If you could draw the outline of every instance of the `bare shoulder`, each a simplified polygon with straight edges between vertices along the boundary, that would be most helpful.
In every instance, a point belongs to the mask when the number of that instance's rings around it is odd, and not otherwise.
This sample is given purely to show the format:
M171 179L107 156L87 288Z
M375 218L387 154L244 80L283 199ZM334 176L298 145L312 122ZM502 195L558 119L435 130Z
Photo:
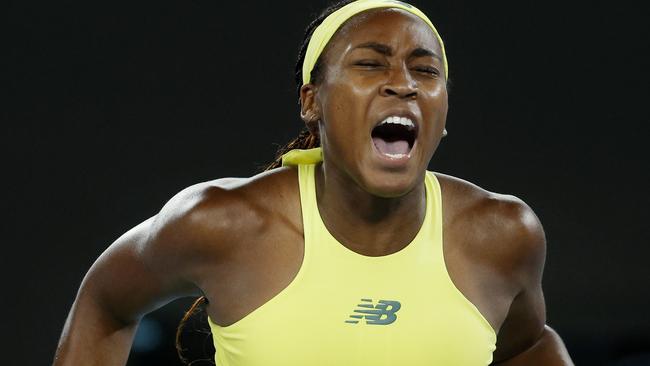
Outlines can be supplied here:
M197 184L183 190L170 199L152 221L150 229L150 237L144 250L152 251L151 256L144 256L155 259L154 267L169 268L188 262L188 269L200 270L200 263L212 263L215 259L227 257L235 247L249 238L261 235L270 228L269 221L285 216L290 217L295 209L300 210L295 204L298 193L296 171L289 168L279 168L247 178L224 178Z
M542 270L546 251L545 235L540 221L531 208L521 199L512 195L502 194L488 191L470 182L452 176L436 173L442 189L446 231L447 229L482 260L487 261L511 275L518 273L527 276Z

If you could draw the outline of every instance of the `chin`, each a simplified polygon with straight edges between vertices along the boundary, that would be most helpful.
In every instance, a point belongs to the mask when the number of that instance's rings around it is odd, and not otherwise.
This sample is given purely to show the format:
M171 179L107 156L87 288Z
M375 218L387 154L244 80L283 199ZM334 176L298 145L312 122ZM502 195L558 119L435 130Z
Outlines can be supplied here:
M412 174L401 172L381 172L376 174L372 174L367 177L364 187L367 192L373 195L384 198L395 198L403 196L411 192L419 181L418 177Z

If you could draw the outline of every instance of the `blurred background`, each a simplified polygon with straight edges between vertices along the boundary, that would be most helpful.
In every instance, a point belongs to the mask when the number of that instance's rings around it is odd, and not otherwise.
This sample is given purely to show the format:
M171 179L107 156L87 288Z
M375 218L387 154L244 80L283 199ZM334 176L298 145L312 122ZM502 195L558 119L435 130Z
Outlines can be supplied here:
M290 139L301 129L292 70L305 27L327 2L221 2L200 0L117 3L74 1L6 2L1 11L8 38L3 44L2 91L3 188L2 325L3 365L46 365L51 362L65 318L85 272L104 249L126 230L156 213L172 195L191 184L220 177L252 175L273 158L276 148ZM464 178L492 191L515 194L532 206L544 225L549 243L544 282L549 324L560 333L577 365L650 366L650 251L648 215L648 74L649 28L646 14L621 2L472 2L455 0L413 2L428 14L445 39L452 76L448 132L429 168ZM180 365L173 346L175 328L192 299L180 299L144 317L128 365ZM210 340L197 318L184 338L192 359L211 356Z

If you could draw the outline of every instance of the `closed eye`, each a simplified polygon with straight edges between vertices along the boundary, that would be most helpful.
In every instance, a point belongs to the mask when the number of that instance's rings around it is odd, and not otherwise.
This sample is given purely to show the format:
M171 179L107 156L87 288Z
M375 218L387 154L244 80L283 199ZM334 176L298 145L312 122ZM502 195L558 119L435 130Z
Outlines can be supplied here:
M420 73L429 75L435 77L439 76L440 74L439 70L437 68L433 67L424 66L414 67L415 71L416 71Z
M359 61L355 63L355 66L358 66L370 68L375 67L379 67L383 66L382 64L376 61L366 60L362 60L364 61Z

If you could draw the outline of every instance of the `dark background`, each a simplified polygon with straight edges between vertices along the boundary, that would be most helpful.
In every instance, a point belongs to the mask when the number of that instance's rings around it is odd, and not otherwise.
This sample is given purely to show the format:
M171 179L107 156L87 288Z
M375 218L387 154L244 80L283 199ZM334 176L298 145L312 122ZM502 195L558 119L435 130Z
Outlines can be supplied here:
M121 3L84 1L10 2L1 6L8 39L3 43L2 114L4 216L2 318L3 365L46 365L51 361L63 323L83 275L99 254L124 231L157 212L172 195L192 183L227 176L250 176L273 157L277 145L286 142L301 128L292 73L303 30L325 1L261 2L170 1ZM549 242L544 284L550 324L562 335L577 365L650 365L650 289L648 208L648 61L649 29L644 11L620 2L472 2L455 0L414 2L432 18L446 42L452 82L448 123L449 137L444 140L429 168L455 175L497 192L514 194L525 200L543 221ZM179 300L145 317L129 365L176 365L172 334L190 300ZM196 333L187 347L201 350L202 335Z

